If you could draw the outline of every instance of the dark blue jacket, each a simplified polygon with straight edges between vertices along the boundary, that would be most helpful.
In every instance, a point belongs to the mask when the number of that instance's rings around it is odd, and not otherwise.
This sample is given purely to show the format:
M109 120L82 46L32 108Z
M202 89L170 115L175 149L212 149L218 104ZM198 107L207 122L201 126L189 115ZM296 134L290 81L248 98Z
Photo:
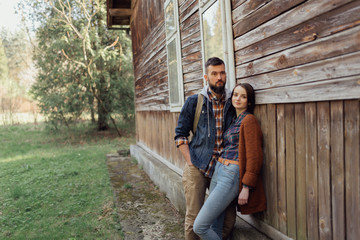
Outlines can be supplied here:
M189 145L191 160L192 164L201 169L206 169L211 159L215 144L216 131L215 120L212 108L212 104L207 93L207 86L205 86L200 93L204 98L203 104L200 116L195 135ZM198 94L189 97L182 108L179 118L177 127L175 129L175 140L179 137L189 137L190 131L192 131L195 112L196 110ZM236 115L235 110L231 103L231 93L227 89L226 92L223 121L223 133L230 126L233 119Z

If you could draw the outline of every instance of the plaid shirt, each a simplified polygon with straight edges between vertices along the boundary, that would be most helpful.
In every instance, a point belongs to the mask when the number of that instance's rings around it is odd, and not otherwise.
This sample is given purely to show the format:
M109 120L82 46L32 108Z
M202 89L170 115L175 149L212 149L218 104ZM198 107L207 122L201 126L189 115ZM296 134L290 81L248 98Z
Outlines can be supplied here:
M207 168L205 170L201 170L205 176L210 177L212 177L215 168L216 162L223 148L223 112L225 104L225 92L218 101L215 94L211 91L213 90L208 89L208 94L209 98L212 103L212 107L216 124L216 132L215 143L213 152L212 157ZM176 139L176 146L178 147L183 144L189 144L187 137L180 137Z
M224 134L224 146L225 146L221 154L221 157L225 159L237 161L239 160L239 153L238 149L239 145L239 135L241 122L248 113L247 112L243 112L235 119L231 125L226 131Z

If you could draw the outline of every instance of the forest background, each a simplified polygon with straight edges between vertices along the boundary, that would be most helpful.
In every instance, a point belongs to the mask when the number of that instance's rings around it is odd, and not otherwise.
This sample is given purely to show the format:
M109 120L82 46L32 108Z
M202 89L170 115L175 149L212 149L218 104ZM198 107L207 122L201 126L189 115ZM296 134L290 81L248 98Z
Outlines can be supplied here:
M12 29L2 27L0 31L0 120L3 125L19 122L23 116L18 114L26 112L33 116L33 121L37 122L40 117L46 121L51 128L57 128L62 125L69 127L80 119L86 118L96 125L98 130L106 130L111 126L115 127L120 135L120 131L116 127L119 120L134 121L134 93L132 63L131 43L129 32L122 30L108 30L106 24L106 5L105 0L66 0L62 1L48 0L27 0L18 2L14 9L17 18L21 20L20 27Z

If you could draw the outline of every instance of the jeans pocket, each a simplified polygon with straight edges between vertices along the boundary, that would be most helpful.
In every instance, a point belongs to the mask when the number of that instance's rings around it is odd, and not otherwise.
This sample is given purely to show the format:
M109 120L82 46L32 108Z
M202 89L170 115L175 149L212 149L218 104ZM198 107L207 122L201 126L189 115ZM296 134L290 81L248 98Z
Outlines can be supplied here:
M232 166L234 165L227 165L229 166L224 165L224 172L233 177L235 177L239 171L239 168L237 167Z

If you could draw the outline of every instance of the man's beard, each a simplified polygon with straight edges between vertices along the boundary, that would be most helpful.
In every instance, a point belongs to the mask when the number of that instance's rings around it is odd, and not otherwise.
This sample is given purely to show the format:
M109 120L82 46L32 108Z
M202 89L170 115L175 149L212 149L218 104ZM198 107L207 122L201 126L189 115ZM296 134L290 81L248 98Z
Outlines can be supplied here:
M219 86L213 85L209 83L210 89L217 94L220 94L224 92L225 88L225 84L221 86Z

